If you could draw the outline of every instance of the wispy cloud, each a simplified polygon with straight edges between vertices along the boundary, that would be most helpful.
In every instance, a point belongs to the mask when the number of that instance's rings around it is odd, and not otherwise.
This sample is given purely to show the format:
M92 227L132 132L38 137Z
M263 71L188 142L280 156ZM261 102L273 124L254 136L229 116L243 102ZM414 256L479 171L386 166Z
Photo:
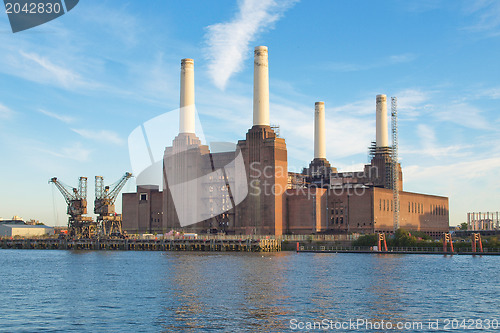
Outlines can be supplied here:
M57 65L48 59L35 53L27 53L23 51L20 51L20 55L21 55L28 65L32 67L33 73L36 73L36 79L44 78L47 80L52 81L63 86L67 88L76 85L81 85L82 81L80 75L79 75L71 70L58 65Z
M412 53L404 53L406 54L392 55L387 57L371 63L360 64L339 62L333 62L327 63L322 65L324 69L336 72L351 72L368 70L383 67L399 64L412 62L417 59L417 55Z
M473 129L484 130L489 130L493 129L492 125L484 118L482 110L474 106L467 103L456 103L449 105L445 105L441 107L433 113L434 117L438 119L439 121L450 122L460 126Z
M285 11L297 2L294 0L243 0L239 2L239 11L231 21L224 23L220 23L208 26L206 36L207 50L209 62L209 72L215 85L219 88L223 90L231 76L241 70L244 60L248 58L250 54L250 42L254 41L260 33L273 28L273 24L282 16Z
M73 160L77 161L82 162L88 161L92 151L89 149L83 147L81 143L75 143L65 147L63 147L56 151L47 149L37 149L46 154L65 159Z
M461 158L469 156L469 152L465 150L472 147L468 145L457 144L453 145L445 146L440 145L435 129L429 125L425 124L418 124L416 130L417 134L420 139L419 147L406 147L400 150L403 155L419 155L426 158L431 157L438 159L449 158L451 157L456 158Z
M474 32L484 32L488 34L488 36L493 37L500 35L500 2L496 0L477 0L473 1L465 1L465 12L473 17L475 22L463 29Z
M2 104L0 104L0 118L10 118L14 113L11 109L6 106Z
M78 134L87 139L95 140L101 142L105 142L118 145L123 145L124 141L118 134L112 131L104 130L96 131L92 130L80 129L73 129L71 130Z
M478 97L486 97L492 99L500 99L500 87L495 87L497 88L492 88L484 90L478 93Z
M70 116L57 114L43 109L40 109L37 111L47 116L58 120L68 124L74 122L75 120L76 119Z

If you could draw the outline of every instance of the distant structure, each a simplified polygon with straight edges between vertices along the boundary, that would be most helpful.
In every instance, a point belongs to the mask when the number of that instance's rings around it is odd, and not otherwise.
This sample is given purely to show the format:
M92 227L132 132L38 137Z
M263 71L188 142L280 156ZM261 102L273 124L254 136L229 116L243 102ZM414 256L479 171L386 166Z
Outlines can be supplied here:
M472 231L491 230L500 230L500 212L473 212L471 213L467 213L467 220L468 230Z
M403 176L401 166L397 159L397 150L389 145L387 98L384 94L376 95L376 141L370 146L370 163L358 172L339 172L327 159L326 153L325 102L316 102L314 106L314 155L312 161L299 173L288 172L286 139L279 137L269 122L268 48L259 45L254 52L254 80L253 123L243 140L238 141L236 152L211 152L208 146L202 145L194 132L194 63L192 59L182 59L181 64L181 106L179 133L170 147L166 147L163 161L164 181L164 190L160 192L158 186L138 185L137 193L123 193L123 229L130 233L166 233L173 229L186 232L267 235L301 234L392 233L399 227L414 231L421 231L431 236L438 237L449 230L448 198L444 197L403 191ZM234 185L235 179L225 174L192 184L191 191L179 191L179 185L190 179L201 179L235 159L239 153L243 158L248 186L248 195L241 202L230 190ZM199 205L175 205L172 195L175 191L175 198L184 196ZM183 226L181 221L196 216L200 222ZM210 193L221 199L216 206ZM398 198L400 203L395 213L395 202ZM175 178L165 177L169 174L176 174Z
M0 220L0 237L16 237L14 236L24 237L35 236L50 235L54 234L54 228L43 225L34 225L25 223L22 218L15 216L10 220Z

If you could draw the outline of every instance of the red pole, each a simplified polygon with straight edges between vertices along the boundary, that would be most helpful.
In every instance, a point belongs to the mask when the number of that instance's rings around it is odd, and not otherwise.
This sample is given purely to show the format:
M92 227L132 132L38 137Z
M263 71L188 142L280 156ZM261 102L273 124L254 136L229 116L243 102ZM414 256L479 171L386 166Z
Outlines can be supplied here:
M380 240L381 237L379 233L378 238L378 250L380 253L381 249L381 238Z
M385 252L387 252L388 251L386 239L384 234L384 242Z
M299 242L297 242L296 247L296 251L299 252L299 248L301 248L299 246Z
M450 233L449 238L449 240L451 248L451 252L454 252L453 243L452 238Z
M479 241L480 251L482 254L483 250L482 242L481 237L479 233Z
M443 242L443 252L447 252L447 239L446 235L444 235Z

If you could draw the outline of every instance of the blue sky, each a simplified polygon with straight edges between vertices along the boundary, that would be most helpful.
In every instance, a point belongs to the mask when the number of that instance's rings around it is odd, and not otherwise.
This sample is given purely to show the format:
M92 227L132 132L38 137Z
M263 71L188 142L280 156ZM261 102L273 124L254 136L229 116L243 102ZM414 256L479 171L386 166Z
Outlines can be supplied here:
M65 225L67 220L62 196L46 182L54 176L75 187L79 176L89 176L89 202L92 211L94 175L103 175L107 183L113 183L131 168L126 140L133 129L148 120L178 107L180 58L195 58L197 108L207 141L236 141L243 138L252 121L253 47L259 45L269 46L271 122L281 125L281 136L287 140L290 170L295 171L307 165L313 156L313 102L324 101L326 105L327 135L327 158L342 171L360 170L367 161L367 148L375 138L375 96L380 93L398 97L400 120L400 156L403 169L404 190L450 196L450 225L465 222L467 211L500 211L500 64L500 2L487 0L449 1L428 0L342 1L161 1L85 0L67 14L42 26L14 34L10 30L7 14L0 16L0 217L9 218L14 215L41 220L50 225ZM135 184L131 181L124 190L133 191Z

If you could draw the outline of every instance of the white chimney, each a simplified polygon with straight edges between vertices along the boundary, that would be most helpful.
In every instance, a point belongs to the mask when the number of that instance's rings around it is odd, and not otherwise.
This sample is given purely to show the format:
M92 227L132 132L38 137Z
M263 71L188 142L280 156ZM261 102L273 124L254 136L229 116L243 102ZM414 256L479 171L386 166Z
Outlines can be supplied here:
M268 50L266 46L256 46L254 52L254 89L253 112L253 125L264 125L269 126L269 83L268 60Z
M315 132L314 141L314 159L326 159L326 149L325 126L325 107L324 102L315 102L315 123L314 134Z
M387 99L386 95L382 94L376 96L376 147L388 147L388 129L387 106Z
M179 133L195 133L195 109L194 86L194 59L181 59L181 76L180 99L180 120Z

